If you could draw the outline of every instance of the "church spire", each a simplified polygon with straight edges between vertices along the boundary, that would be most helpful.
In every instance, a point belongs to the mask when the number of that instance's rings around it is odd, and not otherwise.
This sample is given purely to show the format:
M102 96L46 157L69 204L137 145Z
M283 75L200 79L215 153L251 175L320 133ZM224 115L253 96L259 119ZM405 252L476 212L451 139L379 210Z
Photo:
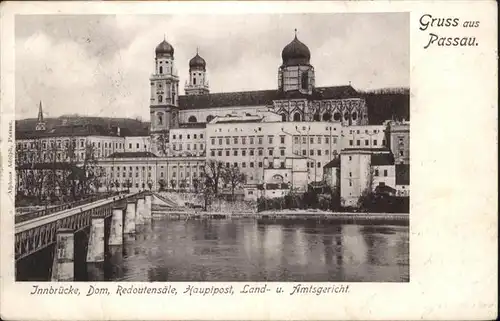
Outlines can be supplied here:
M45 131L46 129L46 124L44 120L43 115L42 103L40 100L39 105L38 117L37 122L35 130L38 131Z

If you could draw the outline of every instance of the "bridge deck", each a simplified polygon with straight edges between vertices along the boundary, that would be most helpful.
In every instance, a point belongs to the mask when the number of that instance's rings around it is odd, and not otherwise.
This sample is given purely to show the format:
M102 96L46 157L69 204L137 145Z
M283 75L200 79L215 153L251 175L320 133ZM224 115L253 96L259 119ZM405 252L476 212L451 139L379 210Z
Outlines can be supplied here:
M68 209L58 212L47 215L30 220L18 223L15 226L15 234L20 233L27 230L35 228L39 226L51 223L59 220L79 213L83 211L87 211L97 207L110 204L119 200L123 200L130 197L140 193L131 193L129 194L125 194L114 196L91 203Z

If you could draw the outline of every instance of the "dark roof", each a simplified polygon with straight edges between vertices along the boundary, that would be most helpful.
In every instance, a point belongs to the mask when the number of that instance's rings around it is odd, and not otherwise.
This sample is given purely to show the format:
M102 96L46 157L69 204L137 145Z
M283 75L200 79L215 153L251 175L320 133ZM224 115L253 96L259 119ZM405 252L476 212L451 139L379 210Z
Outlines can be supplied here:
M329 168L336 167L340 167L340 157L336 157L338 158L335 158L325 165L324 166L323 168Z
M371 157L371 165L374 166L390 165L394 165L394 157L392 153L379 153L377 154L372 154Z
M396 185L409 185L410 183L410 169L409 164L396 164L395 168L396 176Z
M117 152L108 156L108 158L130 158L149 157L157 157L154 153L148 152Z
M303 98L312 100L331 99L354 98L359 98L360 96L356 90L351 85L346 86L322 87L315 88L312 95L303 94L297 91L285 92L278 90L264 90L207 94L201 95L187 95L179 96L179 107L182 109L196 109L221 107L242 106L257 106L272 105L274 100L287 99L296 99Z
M180 123L179 126L181 128L206 128L206 123L201 122L197 122L195 123Z
M363 152L382 153L389 153L390 151L391 150L386 147L381 147L383 148L344 148L340 151L343 152Z
M47 169L56 169L60 170L64 169L68 170L73 169L78 169L78 167L74 164L63 162L45 162L35 163L33 164L28 162L28 163L21 164L18 166L16 166L16 169L34 169L38 170Z
M40 138L45 137L56 137L61 136L65 137L70 136L117 136L117 128L107 128L103 126L99 125L86 124L84 125L65 125L57 126L51 129L44 131L37 131L33 130L25 131L16 131L16 138L19 139Z
M242 118L236 119L230 119L227 118L223 119L217 120L217 123L251 123L262 122L262 119L240 119Z
M375 192L380 193L388 193L386 194L394 193L396 190L393 188L389 186L385 185L386 184L382 182L377 186L375 188Z

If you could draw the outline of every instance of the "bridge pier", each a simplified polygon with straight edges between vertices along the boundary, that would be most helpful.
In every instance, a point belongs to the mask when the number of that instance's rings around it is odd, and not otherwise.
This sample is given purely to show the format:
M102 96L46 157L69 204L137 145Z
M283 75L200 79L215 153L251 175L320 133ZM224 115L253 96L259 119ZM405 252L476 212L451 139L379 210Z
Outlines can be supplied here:
M152 215L152 195L149 194L145 196L145 213L144 218L147 219L151 219Z
M123 231L124 233L123 224L123 213L124 211L122 207L114 207L113 210L112 214L110 234L109 241L109 245L122 245L123 243Z
M104 217L91 217L91 224L89 240L86 262L104 262L105 242L105 226Z
M124 223L123 234L135 234L136 228L135 215L136 217L136 202L134 198L127 200L126 210Z
M145 200L144 196L139 196L137 199L136 212L135 223L136 225L140 225L144 224L145 218L144 220L145 204Z
M74 255L75 251L74 244L74 230L66 228L62 228L57 230L55 251L51 279L53 281L74 281Z

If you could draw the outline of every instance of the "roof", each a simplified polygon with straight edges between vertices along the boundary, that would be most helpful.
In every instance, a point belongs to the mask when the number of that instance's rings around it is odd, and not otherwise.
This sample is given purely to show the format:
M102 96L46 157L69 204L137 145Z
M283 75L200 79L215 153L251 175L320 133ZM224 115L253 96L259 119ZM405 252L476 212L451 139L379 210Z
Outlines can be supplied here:
M379 153L377 154L372 154L371 157L371 165L374 166L393 165L394 165L394 157L392 153Z
M395 189L389 186L385 185L386 184L382 182L377 186L375 187L375 191L378 193L389 193L387 194L394 193L396 191Z
M117 152L108 156L108 158L131 158L150 157L157 157L156 155L150 152Z
M343 148L341 151L341 153L354 153L358 152L369 153L389 153L390 151L390 149L389 149L385 147L381 148Z
M395 165L396 177L396 185L409 185L410 183L410 169L409 164L397 164Z
M360 98L359 94L351 85L346 86L318 87L313 91L312 95L303 94L297 91L285 92L278 90L264 90L205 94L203 95L185 95L179 96L179 107L182 109L197 109L222 107L243 106L259 106L272 105L274 100L287 99L308 99L312 100L333 99Z
M336 167L340 167L340 157L339 157L332 159L330 162L323 166L325 167L322 168L329 168Z
M206 128L206 123L202 122L197 122L195 123L181 123L179 124L179 128Z
M118 137L116 128L107 128L100 125L87 124L83 125L65 125L57 126L51 129L44 131L37 131L33 130L27 131L16 131L16 138L19 139L40 138L47 137L57 137L64 136L62 137L73 136L116 136Z

